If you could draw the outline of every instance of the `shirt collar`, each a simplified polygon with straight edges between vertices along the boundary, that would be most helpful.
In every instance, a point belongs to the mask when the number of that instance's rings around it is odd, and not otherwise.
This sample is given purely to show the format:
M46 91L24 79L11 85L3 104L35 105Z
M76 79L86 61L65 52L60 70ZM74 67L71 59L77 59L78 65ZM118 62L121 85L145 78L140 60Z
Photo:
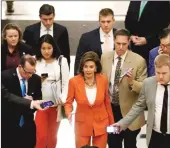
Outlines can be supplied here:
M170 85L170 81L166 84L169 85ZM158 82L157 84L161 85L163 85Z
M105 37L106 33L103 31L101 27L100 26L100 30L98 31L100 31L100 35L103 37ZM113 35L113 29L110 29L112 30L108 33L111 38Z
M123 62L125 59L128 51L126 51L124 55L120 56ZM115 61L119 56L117 54L115 50L114 59Z
M47 31L47 29L43 24L41 21L41 28L43 31ZM53 23L52 26L48 29L51 31L53 31Z
M17 75L20 81L23 79L19 71L19 70L18 66L16 69Z

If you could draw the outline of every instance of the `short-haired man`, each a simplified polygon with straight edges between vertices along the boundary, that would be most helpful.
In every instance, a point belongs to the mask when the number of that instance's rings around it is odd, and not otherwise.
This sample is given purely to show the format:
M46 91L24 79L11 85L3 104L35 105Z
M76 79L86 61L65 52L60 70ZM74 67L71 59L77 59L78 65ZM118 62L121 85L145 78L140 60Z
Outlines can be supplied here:
M93 51L97 53L100 58L103 52L111 51L114 49L113 36L114 33L116 29L112 27L115 21L114 17L114 13L111 9L107 8L103 8L105 9L100 10L99 15L99 23L100 27L96 29L89 32L83 33L80 39L76 54L74 69L74 75L77 75L78 73L79 66L80 60L83 54L88 51Z
M53 6L48 4L43 4L40 8L39 12L39 16L41 21L37 23L26 27L24 33L23 38L27 44L28 44L34 48L35 53L36 55L36 50L40 50L41 49L36 49L37 44L40 37L45 34L49 34L52 35L61 51L61 54L65 56L67 59L69 66L70 64L70 49L69 45L68 32L66 28L66 27L63 26L54 22L55 14L55 10Z
M145 60L139 55L127 49L130 43L130 32L124 29L121 29L116 31L114 35L115 51L108 52L102 55L101 59L102 67L103 68L102 72L107 75L109 83L109 92L111 100L111 104L115 122L119 121L122 117L126 115L136 101L138 96L141 89L142 84L143 80L147 77L147 69ZM145 124L144 113L141 113L139 118L133 122L133 123L127 130L123 131L120 135L110 134L108 136L108 142L109 148L122 148L122 142L124 139L124 148L136 148L136 138L139 132L140 132L140 128Z
M166 28L160 33L159 37L160 41L160 46L156 47L149 52L149 63L148 72L149 76L151 76L155 75L155 70L154 61L157 55L162 54L162 53L166 54L170 56L170 28Z
M14 103L6 101L3 105L3 113L2 118L3 130L5 130L6 135L1 135L7 138L6 140L1 143L7 148L15 147L20 148L34 148L36 139L34 118L33 114L35 110L33 110L30 108L26 108L22 106L17 103L14 104ZM35 72L36 61L35 58L30 55L23 55L25 56L21 57L20 63L17 68L11 69L6 70L1 73L2 85L8 92L19 97L23 97L24 99L33 100L40 100L42 96L41 89L41 79L38 75L34 74Z
M145 79L139 96L137 101L132 107L132 108L126 116L121 120L117 123L114 124L114 126L120 126L122 130L123 129L127 128L144 110L147 106L148 110L147 129L146 140L147 138L147 145L151 148L169 148L170 144L170 57L166 54L161 54L156 57L154 65L155 65L155 76Z

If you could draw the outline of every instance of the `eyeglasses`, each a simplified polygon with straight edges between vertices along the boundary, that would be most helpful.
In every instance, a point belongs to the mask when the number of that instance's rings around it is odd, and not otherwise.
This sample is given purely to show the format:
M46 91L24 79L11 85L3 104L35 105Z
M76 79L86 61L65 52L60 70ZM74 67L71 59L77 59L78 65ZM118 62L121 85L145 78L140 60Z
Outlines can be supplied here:
M22 66L23 69L26 74L28 74L32 75L36 73L36 69L34 72L30 72L28 71Z
M159 45L163 48L170 48L170 43L166 44L159 43L161 44Z

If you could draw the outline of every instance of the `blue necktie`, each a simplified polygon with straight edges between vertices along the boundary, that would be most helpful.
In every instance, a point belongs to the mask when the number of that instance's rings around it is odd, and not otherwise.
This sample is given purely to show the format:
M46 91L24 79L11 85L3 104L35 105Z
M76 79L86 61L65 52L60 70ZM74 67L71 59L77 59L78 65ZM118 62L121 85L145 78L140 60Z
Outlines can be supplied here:
M27 80L23 79L22 78L21 89L23 98L25 95L26 97L26 86L25 81ZM24 123L24 117L25 116L21 115L20 122L19 121L19 126L22 127Z

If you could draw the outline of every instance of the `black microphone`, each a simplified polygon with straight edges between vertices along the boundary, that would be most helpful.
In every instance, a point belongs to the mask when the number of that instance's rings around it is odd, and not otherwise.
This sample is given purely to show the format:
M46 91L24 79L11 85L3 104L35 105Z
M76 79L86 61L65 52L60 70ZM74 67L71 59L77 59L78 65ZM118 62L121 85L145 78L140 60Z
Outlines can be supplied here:
M103 44L105 42L101 42L100 40L100 44Z

